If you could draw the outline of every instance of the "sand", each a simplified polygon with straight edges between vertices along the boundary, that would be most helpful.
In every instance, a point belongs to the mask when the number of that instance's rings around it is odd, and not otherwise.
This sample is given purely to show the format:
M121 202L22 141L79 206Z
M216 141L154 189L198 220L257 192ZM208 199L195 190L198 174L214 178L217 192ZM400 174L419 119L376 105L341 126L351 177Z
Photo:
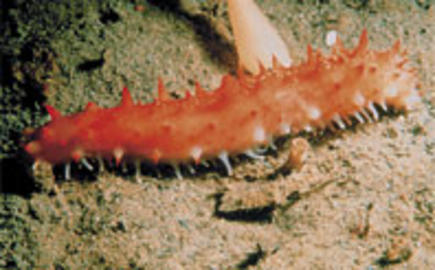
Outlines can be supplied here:
M13 164L23 164L22 174L3 168L2 180L4 185L0 209L0 268L25 269L388 269L435 269L435 155L435 77L433 71L435 64L435 5L429 1L337 1L270 1L258 2L288 44L295 63L303 62L307 43L327 51L325 38L328 31L336 30L347 46L354 46L363 28L368 29L371 49L387 49L399 38L407 50L412 65L417 68L422 82L423 101L416 110L405 114L385 114L378 123L354 126L342 132L314 135L300 134L280 143L278 151L270 151L265 160L233 160L235 175L228 178L218 167L194 176L186 174L181 181L168 172L161 179L145 173L138 178L132 173L106 170L89 179L77 168L73 170L73 180L64 181L62 168L53 169L49 164L40 164L32 169L29 161L19 155ZM130 87L134 100L151 101L158 77L162 77L173 95L182 95L198 80L207 90L217 87L223 74L235 72L236 56L225 6L216 1L174 1L169 4L134 3L128 2L108 5L104 11L91 9L76 22L55 35L41 51L49 51L53 55L41 65L43 75L33 73L38 84L43 86L46 102L66 113L77 112L91 100L102 106L111 107L118 103L123 85ZM296 137L309 142L305 160L299 170L287 170L291 143ZM45 121L42 112L35 121Z

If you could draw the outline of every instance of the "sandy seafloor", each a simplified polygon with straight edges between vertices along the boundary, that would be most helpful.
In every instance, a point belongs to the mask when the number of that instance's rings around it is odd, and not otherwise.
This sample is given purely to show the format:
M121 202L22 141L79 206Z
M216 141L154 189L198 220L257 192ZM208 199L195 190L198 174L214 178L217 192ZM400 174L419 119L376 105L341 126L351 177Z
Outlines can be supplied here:
M2 160L0 220L0 268L21 269L387 269L435 269L435 107L435 5L433 1L342 0L318 1L271 1L257 1L288 44L295 63L303 62L307 43L326 51L325 36L329 30L336 30L347 46L354 46L363 28L368 29L371 49L387 49L399 38L421 78L423 101L416 110L406 114L384 115L378 123L357 126L339 133L314 136L300 135L311 143L303 169L289 173L281 169L288 157L290 141L280 143L278 153L267 155L266 161L234 160L235 176L227 177L218 169L179 180L168 173L162 179L145 174L137 179L132 173L119 174L107 171L94 175L96 179L83 179L84 168L74 168L72 181L62 180L62 168L57 168L54 176L49 164L41 164L32 171L23 155L10 154ZM136 101L151 102L158 76L162 77L172 94L180 96L197 80L207 89L217 88L222 75L235 70L235 54L225 6L212 1L153 1L160 4L109 1L104 8L76 8L66 12L78 12L72 22L59 28L49 40L38 44L31 57L13 63L11 81L32 80L31 86L24 91L39 91L37 103L47 102L65 113L79 112L90 100L106 108L119 103L122 86L127 85ZM57 14L56 6L42 5L38 13ZM22 29L30 33L39 26L30 18ZM32 124L49 120L40 108Z

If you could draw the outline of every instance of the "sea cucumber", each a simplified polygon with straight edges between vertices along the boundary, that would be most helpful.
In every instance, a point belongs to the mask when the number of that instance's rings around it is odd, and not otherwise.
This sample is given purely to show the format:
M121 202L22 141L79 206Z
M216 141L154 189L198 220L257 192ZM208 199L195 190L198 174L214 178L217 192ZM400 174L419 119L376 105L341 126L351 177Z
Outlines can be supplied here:
M355 119L362 123L379 119L378 110L390 107L400 110L409 110L420 100L419 85L415 69L410 66L405 52L400 49L400 43L396 42L391 49L383 51L368 50L368 33L364 30L356 47L351 50L344 48L341 41L337 40L330 55L326 56L308 46L306 61L296 66L288 67L281 66L275 59L273 69L262 69L258 75L252 76L239 72L238 78L227 75L223 77L220 87L212 91L205 91L197 83L194 96L187 93L183 99L170 99L160 80L158 88L158 96L154 102L144 105L134 104L128 89L124 89L120 105L113 108L102 108L90 102L84 111L64 117L51 106L46 106L52 120L34 132L32 141L25 146L25 150L37 160L44 160L53 164L66 163L89 157L115 158L117 163L124 159L133 160L146 160L157 164L161 162L175 164L193 161L197 163L203 160L219 157L231 175L231 169L227 155L249 152L253 147L266 144L274 137L317 129L344 129Z

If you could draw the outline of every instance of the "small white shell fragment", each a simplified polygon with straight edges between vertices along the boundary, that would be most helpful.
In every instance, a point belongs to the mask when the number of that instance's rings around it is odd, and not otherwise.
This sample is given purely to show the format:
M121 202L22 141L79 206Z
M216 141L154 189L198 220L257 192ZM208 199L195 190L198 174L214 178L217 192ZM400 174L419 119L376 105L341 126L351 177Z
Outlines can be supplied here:
M325 41L327 45L328 46L332 46L336 43L337 37L337 31L333 30L329 30L331 31L328 31L326 35L326 39Z

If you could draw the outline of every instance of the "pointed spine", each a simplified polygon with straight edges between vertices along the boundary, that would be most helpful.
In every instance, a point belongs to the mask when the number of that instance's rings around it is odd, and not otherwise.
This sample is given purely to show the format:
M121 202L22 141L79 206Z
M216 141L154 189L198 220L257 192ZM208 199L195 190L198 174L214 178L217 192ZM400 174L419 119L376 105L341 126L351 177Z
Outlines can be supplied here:
M360 55L364 53L367 49L368 45L368 37L367 30L365 29L363 29L363 31L361 35L360 36L359 42L356 48L353 50L352 55Z
M390 52L392 55L397 54L401 51L400 50L401 45L400 40L397 40L394 44Z
M272 66L273 70L278 70L282 69L283 66L282 65L279 61L276 55L274 53L272 56Z
M199 98L203 97L207 95L207 93L201 86L199 82L195 81L195 96Z
M48 105L44 105L52 120L53 121L60 118L62 116L61 113L52 106Z
M93 102L88 102L85 108L86 113L87 112L91 112L99 110L101 108L98 105Z
M332 48L332 55L338 56L342 59L343 56L347 56L347 51L344 46L342 41L339 35L338 34L336 40Z
M159 77L158 80L158 94L157 101L160 103L165 101L170 100L170 97L165 88L162 78Z
M187 90L185 91L185 95L184 99L186 100L190 100L192 97L192 95L189 90Z
M309 65L310 66L313 61L313 50L311 45L309 43L307 46L307 65Z
M162 157L162 153L157 149L153 150L153 151L151 155L151 159L155 165L156 164L157 164L161 158Z
M121 148L116 148L113 152L113 154L115 158L116 165L119 166L124 155L124 150Z
M191 151L191 156L193 160L197 165L199 164L201 160L201 156L203 151L201 147L197 146L195 146Z
M127 87L125 87L123 88L122 97L121 106L124 107L129 107L134 106L133 100L129 91Z

